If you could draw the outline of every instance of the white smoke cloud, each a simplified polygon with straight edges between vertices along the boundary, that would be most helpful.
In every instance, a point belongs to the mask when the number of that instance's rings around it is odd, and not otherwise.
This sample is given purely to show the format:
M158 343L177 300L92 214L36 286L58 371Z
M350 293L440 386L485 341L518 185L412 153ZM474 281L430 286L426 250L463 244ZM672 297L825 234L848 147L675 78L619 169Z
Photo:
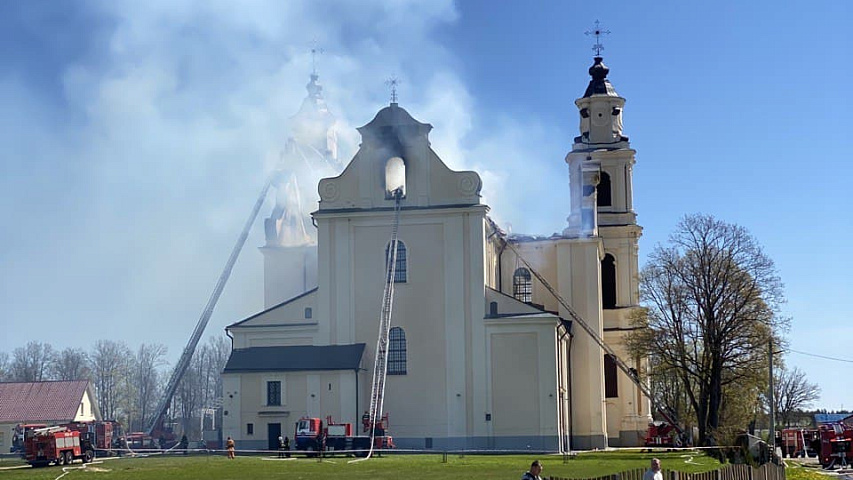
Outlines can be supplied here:
M433 123L432 146L452 169L477 169L484 179L484 201L493 207L492 216L545 234L562 229L567 206L565 193L542 187L539 195L555 206L553 216L526 223L525 211L542 176L565 175L561 150L566 148L556 131L529 119L496 118L478 122L475 97L456 72L458 60L435 37L434 28L454 22L459 17L451 1L323 2L290 0L239 2L210 1L162 2L116 1L74 5L98 20L89 49L63 66L57 80L61 88L58 105L44 99L44 91L14 76L0 77L0 98L7 107L0 115L1 139L11 146L2 181L3 244L0 303L4 304L4 325L11 325L0 349L8 351L34 338L60 345L87 346L100 337L165 343L175 357L186 341L257 195L286 141L288 120L301 104L312 65L311 40L315 38L325 51L316 61L329 109L338 117L342 162L347 163L360 141L354 127L366 124L389 99L384 82L392 73L401 77L400 104L421 121ZM221 335L221 328L262 308L262 262L254 247L263 245L262 221L257 222L207 332ZM306 193L306 211L315 207L316 185L300 185ZM37 331L26 327L36 320L44 323ZM547 154L540 166L529 161Z

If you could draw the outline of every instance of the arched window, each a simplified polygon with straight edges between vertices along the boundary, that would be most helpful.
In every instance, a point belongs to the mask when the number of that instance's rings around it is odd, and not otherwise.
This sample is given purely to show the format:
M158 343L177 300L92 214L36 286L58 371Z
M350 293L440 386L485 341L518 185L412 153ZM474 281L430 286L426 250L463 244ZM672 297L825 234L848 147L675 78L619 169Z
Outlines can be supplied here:
M607 309L612 309L616 308L616 267L614 257L610 254L606 254L604 258L601 262L602 302L602 308Z
M609 174L601 170L599 183L597 187L597 206L599 207L612 206L611 191L611 180Z
M396 265L394 277L394 283L407 283L407 249L404 243L398 240L397 245L397 250ZM391 250L390 252L391 244L390 241L385 250L386 266L386 279L390 272L389 266Z
M529 304L532 300L532 286L531 275L528 269L522 267L515 270L513 277L513 296L518 300Z
M389 334L389 343L388 356L387 375L407 375L407 350L405 332L401 327L391 327Z

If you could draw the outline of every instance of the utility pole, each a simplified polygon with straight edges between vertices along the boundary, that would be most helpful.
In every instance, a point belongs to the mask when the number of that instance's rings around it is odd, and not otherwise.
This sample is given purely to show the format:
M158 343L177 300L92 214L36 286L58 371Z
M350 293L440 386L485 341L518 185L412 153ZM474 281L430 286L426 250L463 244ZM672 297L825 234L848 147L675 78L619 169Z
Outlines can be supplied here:
M768 352L769 356L769 390L768 394L769 402L769 433L768 444L774 456L776 452L775 431L775 409L774 386L773 363L773 340L771 335L769 342L769 348Z

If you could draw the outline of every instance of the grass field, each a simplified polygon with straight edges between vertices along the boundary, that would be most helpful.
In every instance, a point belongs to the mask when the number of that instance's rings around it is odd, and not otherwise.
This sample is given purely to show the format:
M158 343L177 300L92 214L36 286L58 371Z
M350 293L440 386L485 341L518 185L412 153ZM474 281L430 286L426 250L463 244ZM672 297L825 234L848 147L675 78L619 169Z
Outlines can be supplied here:
M135 480L188 480L301 479L336 478L352 480L413 479L436 479L463 478L467 480L488 479L518 480L532 460L538 458L544 465L543 475L570 478L587 478L637 468L646 468L652 456L660 458L664 468L686 472L701 472L713 470L720 466L719 462L700 453L651 453L598 452L584 453L564 462L561 456L495 455L448 455L446 464L441 455L390 455L350 464L348 458L306 459L279 459L271 457L241 456L231 461L221 455L212 456L155 456L144 458L115 458L93 463L86 466L76 463L61 480L93 479L102 480L120 479ZM0 479L55 479L64 472L61 467L0 470ZM12 462L1 462L0 467L10 466Z

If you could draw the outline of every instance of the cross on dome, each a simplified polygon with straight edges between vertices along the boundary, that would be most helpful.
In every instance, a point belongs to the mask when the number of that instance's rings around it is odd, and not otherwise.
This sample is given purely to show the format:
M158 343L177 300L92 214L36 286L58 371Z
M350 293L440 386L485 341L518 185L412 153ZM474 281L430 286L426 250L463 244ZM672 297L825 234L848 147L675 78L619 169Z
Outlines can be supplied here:
M607 35L611 33L609 30L603 30L600 26L599 20L595 20L595 29L584 32L586 36L587 35L594 35L596 42L591 49L596 52L596 56L600 56L601 52L604 48L600 41L600 35Z
M403 82L393 75L386 80L385 85L390 87L391 93L391 103L396 105L397 101L397 86Z

